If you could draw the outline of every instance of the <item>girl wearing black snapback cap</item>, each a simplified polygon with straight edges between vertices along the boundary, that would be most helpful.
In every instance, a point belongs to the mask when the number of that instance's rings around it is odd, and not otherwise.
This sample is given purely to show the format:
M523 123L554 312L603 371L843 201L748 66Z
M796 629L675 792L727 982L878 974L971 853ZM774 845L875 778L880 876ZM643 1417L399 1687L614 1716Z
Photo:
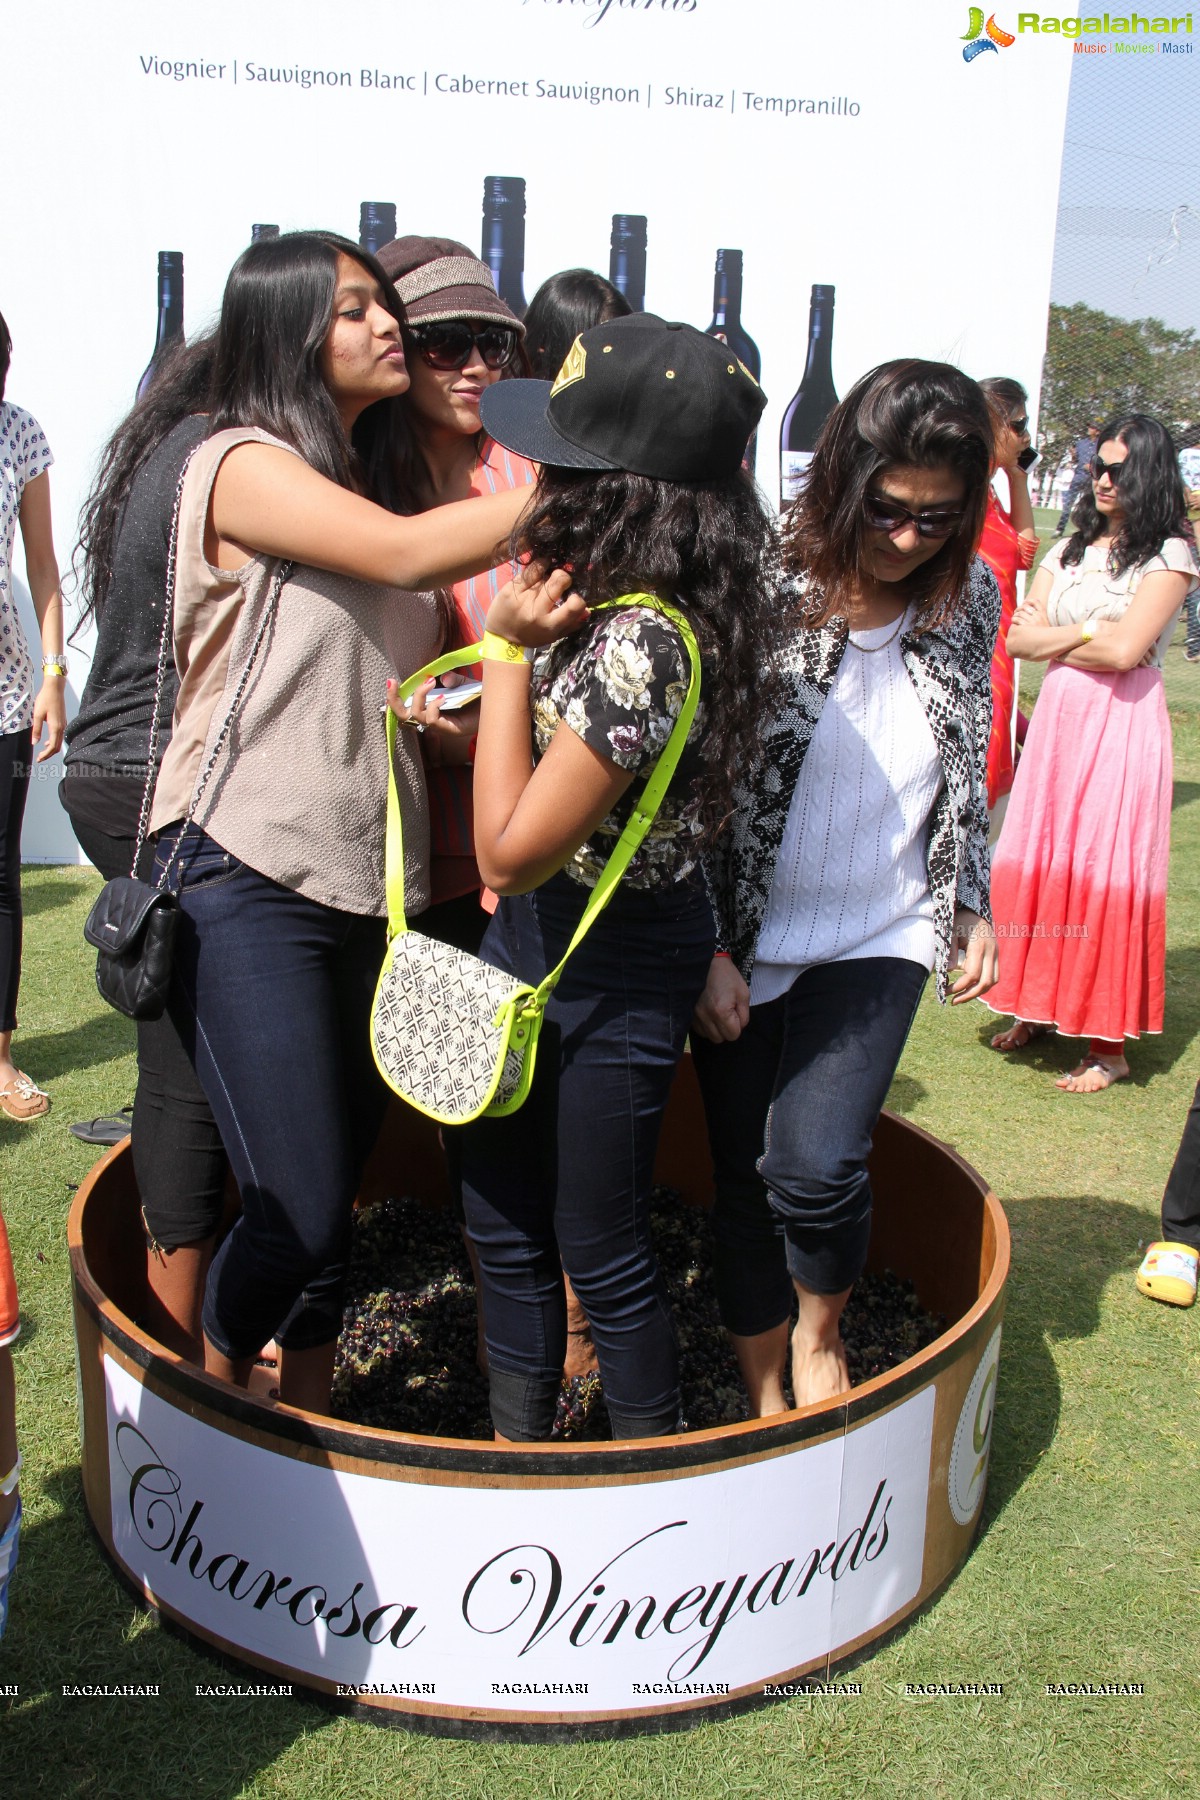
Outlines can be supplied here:
M534 576L501 590L488 613L482 714L475 777L476 850L484 880L503 897L480 950L484 959L536 984L559 960L688 692L689 661L676 626L638 599L653 594L678 606L694 630L705 664L701 704L662 807L613 898L571 958L547 1010L532 1093L520 1113L463 1129L464 1210L482 1262L493 1424L503 1440L547 1439L554 1421L566 1327L559 1256L590 1318L615 1437L667 1434L679 1426L678 1364L673 1326L650 1240L648 1214L655 1146L670 1085L713 949L713 923L698 864L706 831L728 811L731 781L755 743L776 627L769 522L739 463L765 398L729 350L689 327L638 314L596 327L578 337L555 383L500 383L483 397L482 422L495 440L540 462L543 471L520 546L538 568L559 570L542 585ZM596 603L629 597L626 607L588 613Z

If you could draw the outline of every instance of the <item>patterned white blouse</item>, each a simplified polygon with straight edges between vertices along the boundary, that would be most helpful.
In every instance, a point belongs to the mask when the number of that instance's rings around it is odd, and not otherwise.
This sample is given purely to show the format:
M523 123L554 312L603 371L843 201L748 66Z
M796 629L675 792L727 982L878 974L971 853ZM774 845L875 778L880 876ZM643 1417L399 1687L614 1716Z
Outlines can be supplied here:
M1143 564L1129 567L1119 575L1112 573L1107 547L1095 544L1086 547L1081 562L1065 566L1061 556L1068 539L1054 545L1044 558L1041 567L1049 571L1053 581L1047 604L1047 618L1051 625L1079 624L1089 620L1118 620L1123 616L1145 575L1159 571L1186 573L1196 586L1196 570L1192 554L1183 537L1167 538L1158 553ZM1160 636L1155 649L1154 666L1162 668L1178 619L1176 612Z
M52 465L53 459L47 440L36 420L24 410L6 401L0 403L0 736L32 728L33 714L34 665L19 618L14 592L11 566L22 493L29 482Z

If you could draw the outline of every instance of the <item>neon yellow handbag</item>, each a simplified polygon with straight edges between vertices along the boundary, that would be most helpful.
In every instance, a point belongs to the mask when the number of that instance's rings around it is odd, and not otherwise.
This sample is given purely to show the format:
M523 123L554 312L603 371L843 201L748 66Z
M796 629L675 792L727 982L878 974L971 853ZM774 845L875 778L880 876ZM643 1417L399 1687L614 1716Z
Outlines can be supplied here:
M405 916L401 817L393 760L398 719L389 708L386 721L389 771L386 831L386 890L388 910L388 946L372 1005L371 1034L374 1059L384 1080L401 1099L440 1123L459 1126L483 1115L496 1116L516 1112L529 1093L544 1010L569 958L611 898L658 811L685 745L700 697L700 659L694 633L680 610L653 595L637 594L602 604L606 607L648 606L668 617L681 636L691 665L688 690L670 735L594 888L562 960L535 988L458 948L410 929ZM480 660L478 643L433 661L401 684L399 697L407 701L425 679Z

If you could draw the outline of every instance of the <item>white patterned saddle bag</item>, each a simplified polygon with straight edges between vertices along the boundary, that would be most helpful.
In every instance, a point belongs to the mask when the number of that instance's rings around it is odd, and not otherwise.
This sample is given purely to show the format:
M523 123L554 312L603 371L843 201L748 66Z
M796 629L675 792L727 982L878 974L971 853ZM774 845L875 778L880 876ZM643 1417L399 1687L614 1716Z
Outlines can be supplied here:
M410 929L405 918L401 819L395 776L396 715L387 711L388 787L386 838L386 878L389 942L372 1006L371 1029L373 1057L385 1081L400 1097L439 1123L458 1126L485 1114L501 1115L516 1111L528 1096L545 1006L569 958L612 895L659 809L692 725L700 694L700 657L692 629L678 609L655 596L636 593L605 606L650 606L667 616L679 632L691 662L688 691L669 738L598 881L562 960L535 988L460 949ZM440 657L401 684L400 697L407 700L424 679L479 660L479 645Z

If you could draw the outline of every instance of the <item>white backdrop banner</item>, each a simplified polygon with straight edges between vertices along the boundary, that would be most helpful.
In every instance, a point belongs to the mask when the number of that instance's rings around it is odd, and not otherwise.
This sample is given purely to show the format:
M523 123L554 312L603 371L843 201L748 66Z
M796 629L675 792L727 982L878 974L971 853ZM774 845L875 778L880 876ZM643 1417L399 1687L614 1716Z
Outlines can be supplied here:
M182 252L186 334L213 320L227 270L257 222L330 228L357 238L363 201L395 205L399 229L483 244L486 178L524 182L524 251L508 241L505 280L522 279L527 298L551 272L580 264L608 273L615 215L645 221L644 305L668 317L709 323L717 251L740 250L744 274L741 327L758 348L769 405L758 436L757 478L778 498L780 426L804 369L812 287L833 288L832 377L839 394L872 364L904 353L953 360L975 375L1014 374L1036 395L1044 343L1061 144L1074 43L1061 33L983 30L964 0L929 0L906 10L882 0L460 0L361 0L351 9L310 0L41 1L5 10L5 91L25 126L9 136L26 146L0 192L5 254L0 300L15 340L9 395L41 420L58 459L52 478L63 562L100 444L130 403L155 342L158 252ZM74 844L53 792L56 763L35 783L26 829L27 856L75 858ZM638 224L626 266L640 286ZM71 687L82 686L86 659L76 657Z

